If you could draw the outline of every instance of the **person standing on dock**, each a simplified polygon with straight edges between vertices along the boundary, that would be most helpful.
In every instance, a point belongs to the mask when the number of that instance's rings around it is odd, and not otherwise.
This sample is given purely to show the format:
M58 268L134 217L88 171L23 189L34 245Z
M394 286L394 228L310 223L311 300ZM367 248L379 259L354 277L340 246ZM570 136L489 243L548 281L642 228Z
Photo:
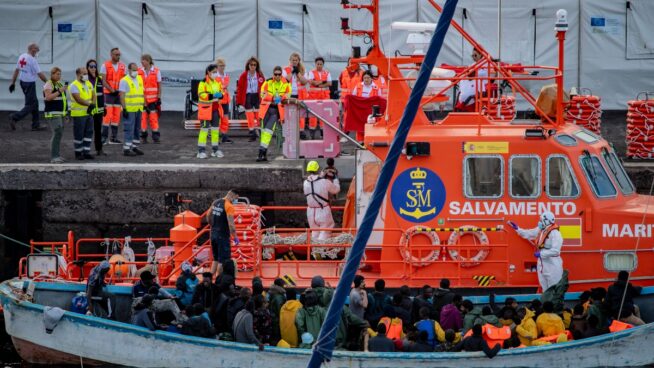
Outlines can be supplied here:
M103 118L102 139L103 144L121 144L117 137L118 135L118 127L120 122L121 106L119 96L119 86L121 79L126 75L126 65L120 61L121 51L116 47L110 50L111 59L102 64L100 71L101 77L103 81L105 105L106 113ZM111 139L109 139L109 128L111 128Z
M120 80L118 89L122 111L122 119L124 130L124 136L123 151L125 156L134 156L145 154L137 147L140 143L140 131L141 117L146 103L144 96L144 84L143 80L138 73L138 67L136 63L130 63L128 66L128 75L124 77Z
M558 226L555 222L555 216L551 211L546 211L541 214L537 227L532 229L522 229L514 223L509 220L509 225L513 227L522 238L532 241L536 248L534 255L537 259L537 270L538 278L543 294L551 287L559 283L563 276L563 263L560 254L563 243L563 239Z
M19 79L21 88L25 97L25 102L24 106L20 111L10 114L10 125L12 130L16 130L16 123L31 113L32 115L32 131L45 130L47 127L41 127L39 120L39 105L36 93L36 81L37 77L44 82L47 82L45 75L41 70L36 59L40 49L36 43L30 43L27 48L27 53L24 53L19 56L9 87L9 92L13 93L15 89L15 85L16 79Z
M211 273L215 276L218 271L218 265L224 264L227 260L231 259L231 244L230 237L233 237L235 245L239 245L239 240L236 232L234 220L234 208L232 203L238 199L238 194L234 191L230 189L224 198L218 199L212 203L207 212L207 221L211 226L211 247L213 256L213 260L211 268Z
M267 150L278 122L283 122L284 118L284 110L282 103L288 100L291 94L291 86L282 76L282 68L276 65L273 70L273 78L265 81L261 88L261 108L259 112L259 116L261 120L260 144L257 162L267 161Z
M340 191L339 179L335 176L333 180L326 179L323 175L318 174L320 168L317 161L310 161L307 165L306 169L308 176L303 185L304 194L307 199L307 217L310 229L328 229L333 228L335 224L332 216L329 198L329 194L338 194ZM320 231L312 231L311 237L316 239L323 240L327 239L330 235L329 231L322 230Z

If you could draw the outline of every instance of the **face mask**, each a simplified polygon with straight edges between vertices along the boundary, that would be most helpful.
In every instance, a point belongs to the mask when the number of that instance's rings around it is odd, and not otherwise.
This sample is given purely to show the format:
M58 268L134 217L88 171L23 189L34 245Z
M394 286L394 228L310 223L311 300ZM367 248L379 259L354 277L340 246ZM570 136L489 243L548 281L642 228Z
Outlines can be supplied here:
M132 71L130 69L129 76L132 78L136 77L137 73L138 72Z
M34 57L37 58L38 58L39 54L39 52L37 52Z
M211 74L212 78L216 79L214 78L218 78L219 75L218 72L214 72Z
M538 227L540 230L544 230L546 226L544 225L542 221L539 221L538 223Z
M82 75L81 78L82 81L84 82L88 81L88 75Z

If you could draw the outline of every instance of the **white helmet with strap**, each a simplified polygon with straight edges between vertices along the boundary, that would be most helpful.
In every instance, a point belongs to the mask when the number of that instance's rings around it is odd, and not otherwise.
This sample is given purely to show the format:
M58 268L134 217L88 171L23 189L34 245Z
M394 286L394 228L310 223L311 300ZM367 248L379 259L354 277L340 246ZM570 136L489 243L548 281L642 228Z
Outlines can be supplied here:
M540 218L540 222L546 227L553 225L555 222L555 215L550 211L545 211L541 214Z

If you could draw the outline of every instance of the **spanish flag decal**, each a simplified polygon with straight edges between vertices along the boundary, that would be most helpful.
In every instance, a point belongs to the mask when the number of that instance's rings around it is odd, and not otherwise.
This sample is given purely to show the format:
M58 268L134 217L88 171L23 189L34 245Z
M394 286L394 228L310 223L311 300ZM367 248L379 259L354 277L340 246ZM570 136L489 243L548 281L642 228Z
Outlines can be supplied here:
M557 218L556 222L559 226L559 230L562 236L564 246L582 246L582 222L581 218Z

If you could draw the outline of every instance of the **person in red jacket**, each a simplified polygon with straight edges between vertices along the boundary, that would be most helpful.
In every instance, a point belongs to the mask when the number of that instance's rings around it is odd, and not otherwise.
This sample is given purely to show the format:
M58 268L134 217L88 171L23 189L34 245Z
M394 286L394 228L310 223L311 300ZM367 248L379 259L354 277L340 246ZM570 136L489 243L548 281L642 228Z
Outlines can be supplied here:
M245 65L245 69L238 79L236 99L239 112L245 111L249 133L249 141L251 142L257 139L256 129L257 125L257 119L260 103L260 91L265 79L264 75L261 71L259 62L257 58L253 56L248 59Z

